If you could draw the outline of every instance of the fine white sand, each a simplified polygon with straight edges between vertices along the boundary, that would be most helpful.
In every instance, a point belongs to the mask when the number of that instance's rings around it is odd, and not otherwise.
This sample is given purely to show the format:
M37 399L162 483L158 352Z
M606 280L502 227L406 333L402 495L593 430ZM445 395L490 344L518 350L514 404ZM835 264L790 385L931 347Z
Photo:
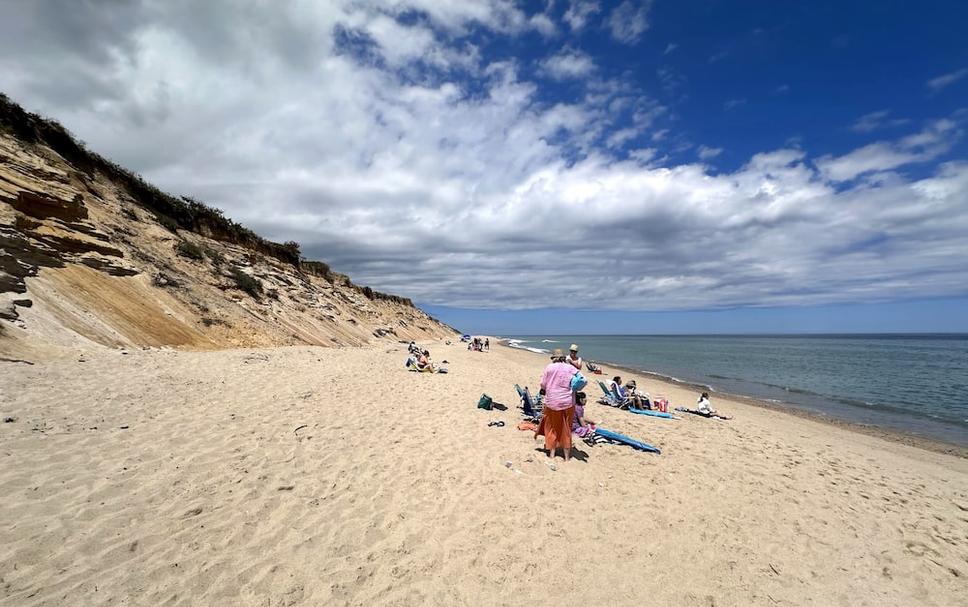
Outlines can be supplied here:
M689 416L677 421L640 417L592 403L587 413L607 427L659 445L662 455L643 454L622 446L578 444L578 458L551 471L531 434L515 429L520 418L513 383L535 387L546 359L494 345L491 353L471 353L461 345L428 344L436 360L448 359L449 375L407 373L403 346L333 349L305 347L204 352L98 350L31 364L0 362L0 415L17 419L0 425L0 605L24 605L967 605L968 598L968 461L752 406L719 400L713 404L736 417L727 423ZM639 386L678 405L694 403L695 394L639 377ZM506 411L482 411L474 406L483 391L509 407Z

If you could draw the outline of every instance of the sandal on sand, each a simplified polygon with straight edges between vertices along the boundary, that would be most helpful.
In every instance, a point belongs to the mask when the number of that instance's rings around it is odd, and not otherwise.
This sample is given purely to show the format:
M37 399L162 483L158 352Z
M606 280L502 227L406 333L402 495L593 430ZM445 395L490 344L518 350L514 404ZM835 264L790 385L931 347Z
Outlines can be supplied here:
M500 421L493 421L488 424L489 427L504 427L506 422L498 420Z

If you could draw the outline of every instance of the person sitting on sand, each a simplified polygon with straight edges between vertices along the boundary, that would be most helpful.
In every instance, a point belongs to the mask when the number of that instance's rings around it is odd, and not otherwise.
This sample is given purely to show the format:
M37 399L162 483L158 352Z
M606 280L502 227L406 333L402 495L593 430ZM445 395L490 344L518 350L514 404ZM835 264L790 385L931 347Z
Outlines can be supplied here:
M707 392L702 392L697 402L697 410L705 414L709 414L713 413L713 410Z
M416 345L414 341L411 341L408 346L408 352L411 354L419 355L420 353L419 347Z
M596 428L597 422L585 417L585 413L584 409L586 402L586 394L580 391L575 394L575 410L574 419L572 423L572 429L573 433L581 438L585 438L592 434Z
M430 355L429 350L424 350L418 359L416 365L418 370L423 371L434 371L434 365L430 359Z
M550 459L554 458L556 450L561 447L566 462L570 459L572 447L571 434L574 411L574 393L571 388L572 377L578 372L573 366L565 362L565 356L560 349L555 349L551 357L551 361L544 370L541 378L539 394L543 395L543 405L542 416L535 437L545 436L545 448Z
M730 417L718 412L712 408L708 393L703 391L697 401L697 411L703 415L709 417L718 417L724 419L731 419Z
M578 354L578 345L574 344L571 344L569 354L566 359L566 362L570 364L580 371L582 366L583 362L582 358Z

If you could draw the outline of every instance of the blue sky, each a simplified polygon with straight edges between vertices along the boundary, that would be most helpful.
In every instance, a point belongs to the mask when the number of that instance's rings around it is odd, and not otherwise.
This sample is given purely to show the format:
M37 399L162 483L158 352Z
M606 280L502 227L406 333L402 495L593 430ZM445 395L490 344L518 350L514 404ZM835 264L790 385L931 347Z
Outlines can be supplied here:
M706 2L550 0L541 2L416 0L351 0L321 3L145 2L83 3L66 12L52 3L20 3L8 8L0 28L0 89L29 109L55 117L95 149L172 192L200 198L270 238L299 241L308 257L326 260L358 282L412 298L438 316L467 330L526 334L525 325L548 327L540 332L682 332L829 331L965 330L962 309L968 298L968 46L960 24L968 22L968 5L957 2Z
M591 335L776 334L899 333L968 333L968 298L924 300L870 304L851 304L774 308L750 308L692 311L644 312L631 311L547 309L520 311L477 309L460 309L432 306L425 307L428 313L468 333L508 336L523 335Z

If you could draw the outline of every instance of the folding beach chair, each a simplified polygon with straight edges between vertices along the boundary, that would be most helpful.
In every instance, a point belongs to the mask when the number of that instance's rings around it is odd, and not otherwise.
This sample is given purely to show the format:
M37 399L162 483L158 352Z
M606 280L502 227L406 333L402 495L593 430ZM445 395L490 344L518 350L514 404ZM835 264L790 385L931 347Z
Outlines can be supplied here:
M542 406L540 394L535 400L531 395L527 387L522 389L518 384L515 384L515 388L518 393L521 400L521 404L524 417L537 420L541 418Z
M621 399L613 392L599 379L598 384L603 393L603 398L597 402L610 406L622 408L628 406L623 399Z

